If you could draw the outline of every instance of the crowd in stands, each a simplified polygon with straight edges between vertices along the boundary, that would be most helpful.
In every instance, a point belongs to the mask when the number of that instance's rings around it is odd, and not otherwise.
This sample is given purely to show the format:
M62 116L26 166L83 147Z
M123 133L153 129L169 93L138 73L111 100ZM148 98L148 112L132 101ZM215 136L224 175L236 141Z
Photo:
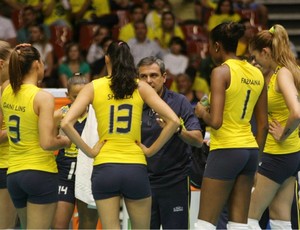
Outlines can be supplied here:
M210 71L214 66L209 56L207 46L209 31L219 24L225 21L240 21L246 25L247 32L241 41L238 48L239 56L247 57L247 43L253 34L261 29L267 27L267 11L266 7L251 0L201 0L189 1L194 5L195 13L189 20L181 20L172 10L172 1L164 0L35 0L22 1L18 0L4 0L0 5L0 39L8 42L13 46L20 43L30 43L39 50L45 65L45 77L40 86L52 88L66 87L66 82L75 72L79 72L90 81L106 74L104 56L108 45L115 40L122 40L128 43L136 64L145 56L157 56L165 61L168 74L167 86L178 92L176 81L177 75L186 73L194 83L194 87L201 95L205 94L209 86L209 77ZM196 72L192 77L186 69L194 68ZM198 86L200 81L204 86Z

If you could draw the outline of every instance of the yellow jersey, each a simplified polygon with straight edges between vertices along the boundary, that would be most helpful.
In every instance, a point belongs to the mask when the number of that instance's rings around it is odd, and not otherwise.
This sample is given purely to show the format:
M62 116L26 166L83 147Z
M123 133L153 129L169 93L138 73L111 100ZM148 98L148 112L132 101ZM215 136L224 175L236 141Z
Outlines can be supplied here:
M146 164L146 160L142 149L137 145L136 141L141 142L141 124L143 105L144 103L137 88L130 97L129 95L124 99L116 100L110 87L111 81L110 77L107 76L93 81L94 93L93 106L98 124L98 132L100 140L101 141L107 140L95 159L94 164L95 165L106 163L127 163Z
M211 128L211 141L210 150L228 148L257 148L258 146L251 129L250 121L251 119L254 107L264 87L264 78L260 70L247 62L240 60L230 59L222 64L226 64L230 69L230 84L225 93L225 101L223 115L223 122L221 127L217 130Z
M83 17L83 19L87 20L91 20L93 16L93 15L98 16L98 17L104 15L109 14L111 13L110 9L110 5L108 0L93 0L91 4L84 14ZM80 11L86 0L70 0L69 2L71 6L71 11L74 13L76 13Z
M7 141L5 142L0 144L0 168L8 168L8 164L9 150L9 142ZM6 128L5 123L3 120L2 130L5 130Z
M9 138L9 149L8 174L25 170L37 170L49 172L57 172L57 168L54 155L52 151L45 151L40 147L38 123L39 118L37 114L35 113L33 105L34 99L36 95L41 89L34 85L30 84L23 84L17 94L14 93L10 84L3 90L1 105L7 127L7 134Z
M287 107L284 99L281 93L276 92L276 84L277 74L280 67L277 67L276 71L271 77L270 81L268 85L268 121L271 122L275 119L281 124L281 126L285 127L288 117L290 113ZM296 152L300 150L300 140L298 134L298 129L296 129L287 139L281 142L276 141L270 133L268 133L266 142L264 152L271 154L285 154L292 153Z

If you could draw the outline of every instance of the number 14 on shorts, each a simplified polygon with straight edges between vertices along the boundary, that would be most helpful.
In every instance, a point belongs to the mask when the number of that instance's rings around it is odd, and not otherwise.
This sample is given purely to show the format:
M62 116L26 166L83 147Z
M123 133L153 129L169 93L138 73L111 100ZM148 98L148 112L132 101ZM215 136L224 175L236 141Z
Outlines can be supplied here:
M66 195L67 194L68 188L67 186L59 186L58 193L58 194L62 194Z

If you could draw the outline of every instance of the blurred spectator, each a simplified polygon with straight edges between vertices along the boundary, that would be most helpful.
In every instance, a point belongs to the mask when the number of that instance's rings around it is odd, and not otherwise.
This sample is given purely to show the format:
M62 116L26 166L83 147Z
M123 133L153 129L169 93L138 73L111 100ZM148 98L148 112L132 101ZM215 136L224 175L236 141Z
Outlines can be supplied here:
M184 40L183 40L179 37L172 37L169 43L169 50L170 52L164 55L163 60L164 61L167 74L168 81L167 82L169 85L172 81L171 87L170 89L176 92L177 91L176 80L178 74L184 73L186 69L188 66L189 60L187 56L186 55L186 45Z
M95 30L94 35L93 42L89 48L86 59L89 64L91 64L95 62L95 61L104 57L105 53L102 46L101 47L101 42L102 42L104 38L110 36L110 29L104 26L100 26Z
M39 24L37 18L38 16L36 10L31 6L26 6L22 11L22 27L18 30L17 31L17 42L20 43L24 43L29 42L30 38L30 34L28 28L32 25L34 25ZM45 34L48 39L50 38L50 32L49 27L43 24Z
M251 25L250 20L248 19L243 19L239 22L245 26L245 31L243 37L239 40L237 48L236 55L244 59L249 59L250 57L248 46L250 41L253 37L255 34L255 27Z
M111 14L109 0L69 0L73 17L76 21L81 21L95 23L108 26L112 26L118 23L118 17L115 15Z
M169 2L166 0L153 0L152 8L148 14L146 16L146 24L148 28L150 28L154 31L157 29L161 26L161 17L163 12L167 10L171 10Z
M193 81L193 87L192 87L196 94L196 97L200 100L205 95L209 95L210 91L210 89L206 80L202 77L201 76L197 70L194 66L190 65L186 70L186 72L185 73L189 75L191 79L195 79Z
M44 75L42 87L47 87L52 88L56 85L55 83L55 79L52 78L53 65L54 61L53 56L53 48L51 44L45 35L44 28L42 25L33 25L29 27L30 37L30 42L39 52L41 56L41 58L44 63Z
M42 9L43 5L43 0L3 0L14 9L17 10L22 10L24 7L31 6L36 10L38 11Z
M161 26L157 29L154 31L155 35L155 38L163 49L167 49L170 41L172 37L180 37L181 39L185 39L184 36L183 32L180 27L176 24L175 15L170 11L165 11L167 12L163 12L162 17Z
M70 20L70 6L68 3L67 5L62 2L64 1L58 0L43 0L43 9L44 23L48 26L54 25L65 26L69 26L71 25Z
M0 40L2 40L8 42L13 48L16 44L16 31L13 24L12 20L3 16L2 17L2 12L0 8Z
M131 1L129 0L110 0L110 5L111 11L122 10L130 10L130 9L132 5Z
M146 22L140 21L141 22L137 22L134 24L135 32L135 38L129 40L128 43L129 46L132 54L134 58L135 66L142 58L150 56L154 56L160 58L161 60L163 56L163 52L159 45L154 41L147 38L147 27L145 23Z
M110 9L109 0L69 0L71 8L72 13L75 20L79 20L92 21L95 16L99 17L103 15L111 14Z
M102 57L96 60L90 65L91 67L91 73L92 79L94 79L102 77L108 75L105 62L105 56L102 56ZM109 45L113 42L113 39L111 37L107 36L108 37L104 37L100 43L100 45L102 48L104 53L106 53Z
M218 25L224 22L232 21L237 22L239 22L241 19L240 15L237 13L235 13L232 0L219 0L217 7L214 13L214 14L211 15L208 21L208 25L207 30L210 31Z
M78 44L76 43L69 43L66 47L66 54L65 61L59 65L58 74L59 72L59 79L61 87L66 88L68 79L72 77L75 73L79 73L90 81L90 67L87 62L85 62L82 58L80 54L80 49Z
M199 100L196 95L196 93L193 89L193 86L194 80L192 77L185 73L182 73L178 75L176 79L176 84L178 93L183 94L188 100L191 104L194 109Z
M140 21L144 21L145 16L143 12L143 9L141 5L135 4L137 5L133 5L129 12L130 13L129 18L130 16L130 22L125 25L122 27L121 27L119 35L119 40L123 40L123 41L127 42L131 39L135 37L134 25L135 23ZM154 37L154 33L151 28L148 28L147 33L147 37L151 39L155 38Z
M103 25L111 28L118 23L119 20L117 15L111 13L110 7L109 0L69 0L71 9L71 13L73 25L74 35L74 40L79 42L79 36L80 26L87 23Z
M241 12L244 10L249 10L254 12L257 16L257 22L255 22L251 25L257 24L261 25L263 28L267 28L268 26L268 10L266 6L262 4L254 2L256 1L254 0L234 0L234 7L237 12Z
M194 0L194 10L196 19L200 22L199 23L203 25L206 24L210 15L217 7L217 2L220 0Z

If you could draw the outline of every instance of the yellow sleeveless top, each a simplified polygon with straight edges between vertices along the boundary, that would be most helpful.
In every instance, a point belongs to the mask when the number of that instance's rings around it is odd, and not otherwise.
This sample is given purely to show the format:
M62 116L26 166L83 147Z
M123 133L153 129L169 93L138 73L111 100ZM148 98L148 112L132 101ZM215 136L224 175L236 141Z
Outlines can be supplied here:
M278 70L282 67L278 67L274 73L271 77L270 81L268 85L268 121L270 122L275 119L284 127L286 124L289 115L289 111L287 107L283 97L281 93L276 92L276 82ZM296 129L286 140L281 142L277 142L270 133L268 133L266 142L264 152L272 154L285 154L292 153L296 152L300 150L300 140L298 134L298 129Z
M98 133L101 141L106 140L106 142L100 152L95 159L94 164L95 165L106 163L131 163L146 164L146 160L143 151L135 142L141 140L141 124L143 104L144 103L137 89L135 90L133 94L125 99L115 100L111 89L110 88L111 81L108 76L93 81L94 93L93 106L98 124Z
M230 75L231 75L229 87L225 90L225 102L223 114L223 122L221 127L217 130L211 128L211 141L210 150L226 148L257 148L258 146L251 130L250 119L251 119L254 107L263 89L264 83L264 79L262 74L259 69L253 66L246 61L230 59L224 62L230 69Z
M5 142L0 144L0 168L8 168L8 164L9 150L9 142L7 141ZM3 130L7 129L6 128L5 123L3 120L2 129Z
M57 168L53 152L43 150L40 146L38 124L38 117L33 108L33 104L35 96L41 89L34 85L28 84L23 84L17 94L14 94L10 84L3 90L1 105L7 127L9 140L9 161L8 174L24 170L37 170L49 172L57 172Z

